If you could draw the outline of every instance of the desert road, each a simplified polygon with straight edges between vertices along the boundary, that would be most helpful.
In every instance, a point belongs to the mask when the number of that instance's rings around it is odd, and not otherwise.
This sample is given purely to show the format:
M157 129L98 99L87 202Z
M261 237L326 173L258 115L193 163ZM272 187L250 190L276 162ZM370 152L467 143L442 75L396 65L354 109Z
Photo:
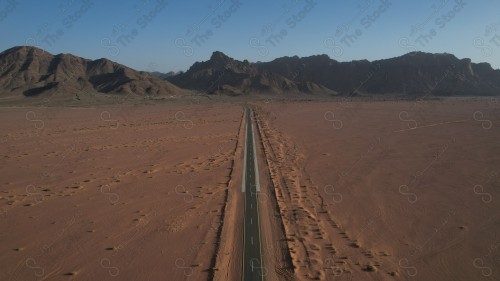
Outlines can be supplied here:
M253 127L251 117L252 111L246 106L246 116L247 120L245 142L243 183L242 190L245 194L244 226L243 261L243 268L242 281L264 281L265 270L262 264L260 228L259 221L258 198L259 184L257 163L256 162L255 143L253 131Z

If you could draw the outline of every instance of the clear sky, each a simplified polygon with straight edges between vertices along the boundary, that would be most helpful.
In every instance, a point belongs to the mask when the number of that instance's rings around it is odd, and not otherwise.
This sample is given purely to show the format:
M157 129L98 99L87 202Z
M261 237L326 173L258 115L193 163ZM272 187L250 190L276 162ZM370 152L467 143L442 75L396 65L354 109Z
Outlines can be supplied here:
M185 70L196 61L206 61L214 50L219 50L236 59L254 61L268 61L281 56L328 54L332 58L341 61L364 59L373 60L398 56L413 50L454 54L459 58L469 57L475 62L489 62L495 68L500 68L500 0L318 0L100 0L0 0L0 51L19 45L30 45L42 48L54 54L69 53L92 59L105 57L139 70L167 72Z

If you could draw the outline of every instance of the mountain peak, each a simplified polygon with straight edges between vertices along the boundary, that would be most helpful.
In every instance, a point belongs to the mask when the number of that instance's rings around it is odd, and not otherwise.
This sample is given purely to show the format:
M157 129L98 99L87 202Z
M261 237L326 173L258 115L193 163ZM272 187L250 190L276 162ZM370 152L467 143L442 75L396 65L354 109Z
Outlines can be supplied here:
M15 46L0 53L0 55L12 54L14 53L26 55L42 55L44 54L51 55L51 54L44 50L37 47L31 46Z
M411 58L425 58L429 59L444 58L457 59L455 55L448 53L432 53L420 51L415 51L404 54L403 56L400 57Z
M210 60L221 61L226 61L232 59L226 55L222 52L218 51L214 51L211 56Z

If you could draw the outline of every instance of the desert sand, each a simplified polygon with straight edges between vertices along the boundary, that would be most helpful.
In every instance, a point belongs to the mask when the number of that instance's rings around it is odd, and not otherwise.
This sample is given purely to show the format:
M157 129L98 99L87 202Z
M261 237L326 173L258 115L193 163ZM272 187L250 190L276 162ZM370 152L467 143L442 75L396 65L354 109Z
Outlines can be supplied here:
M1 191L0 280L66 280L73 276L74 280L193 280L206 280L212 274L219 230L222 225L221 214L226 205L228 184L232 168L242 111L240 106L212 105L199 105L197 101L170 106L71 108L2 108L0 112L2 123L2 143L0 165Z
M255 110L256 139L261 189L259 201L265 280L500 280L500 143L500 108L495 99L452 99L425 101L287 101L268 98L250 103ZM242 102L235 99L214 102L194 100L138 106L46 107L1 107L0 162L0 280L241 280L243 195L241 191L245 117Z
M493 99L449 99L438 101L401 101L369 102L342 100L335 102L310 102L288 103L270 99L258 105L259 122L282 217L297 279L310 280L498 280L500 276L500 210L498 202L500 178L500 112L497 100Z

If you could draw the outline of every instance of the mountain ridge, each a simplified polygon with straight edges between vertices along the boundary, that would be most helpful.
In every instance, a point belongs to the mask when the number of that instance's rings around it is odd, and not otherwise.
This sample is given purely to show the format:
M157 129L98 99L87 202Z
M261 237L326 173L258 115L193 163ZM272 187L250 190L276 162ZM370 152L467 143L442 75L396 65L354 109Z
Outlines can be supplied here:
M170 83L146 72L134 70L128 67L105 58L94 60L87 59L70 54L63 53L55 55L51 54L44 50L35 47L23 46L17 46L0 53L0 91L5 92L10 96L22 95L29 97L45 94L64 93L69 95L87 92L106 94L137 95L142 96L148 95L157 96L174 95L181 94L185 91Z
M248 61L238 61L216 50L212 55L209 60L195 63L184 73L165 78L180 87L213 93L224 93L225 88L239 88L241 94L256 92L261 93L326 93L332 95L429 95L444 96L467 95L500 95L500 70L494 70L489 63L472 63L469 58L459 59L455 56L447 53L437 54L421 52L415 52L392 58L372 61L364 60L355 60L348 62L339 62L324 54L305 57L292 56L280 57L268 62L249 63Z
M31 97L48 94L70 95L85 93L144 96L165 96L180 95L194 91L214 95L245 96L255 94L284 95L368 96L373 95L422 96L488 96L500 94L500 70L492 68L489 63L474 63L468 58L460 59L451 54L445 53L438 54L421 52L412 52L393 58L370 61L366 60L355 60L348 62L340 62L324 54L304 57L292 56L280 57L268 62L254 62L236 60L219 51L214 51L208 60L194 63L186 72L154 73L138 71L105 58L92 60L65 53L54 55L44 50L29 46L16 46L0 53L0 91L3 96L20 96Z

